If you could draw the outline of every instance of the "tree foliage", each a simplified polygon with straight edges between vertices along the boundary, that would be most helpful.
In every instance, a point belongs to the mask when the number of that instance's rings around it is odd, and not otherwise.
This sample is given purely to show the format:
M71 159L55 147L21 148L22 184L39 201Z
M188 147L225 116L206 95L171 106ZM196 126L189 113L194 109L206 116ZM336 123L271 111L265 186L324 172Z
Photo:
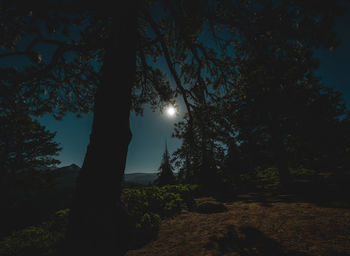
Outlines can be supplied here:
M170 185L175 184L176 179L174 173L173 174L173 169L170 160L170 156L167 148L167 144L166 144L162 159L161 164L159 168L158 178L155 180L154 184L159 186Z
M43 170L55 167L60 162L54 158L61 149L58 144L58 143L53 140L57 133L49 131L37 121L22 113L18 112L0 116L0 121L1 125L0 130L0 142L1 168L4 172L1 176L8 174L9 175L15 175L28 170Z
M231 45L232 54L226 63L230 66L230 72L226 73L224 86L210 88L211 82L201 90L203 97L193 97L193 122L187 121L187 126L192 125L192 130L180 123L175 135L184 139L183 147L177 152L184 168L195 170L190 164L188 153L192 152L192 158L206 152L205 147L198 147L197 143L186 138L193 138L186 131L192 131L208 129L209 139L205 143L207 147L216 144L222 146L222 150L213 150L209 151L217 162L222 162L222 155L213 152L226 152L230 169L234 172L254 170L257 166L277 166L283 183L289 180L289 166L315 164L315 159L320 159L333 144L329 144L334 138L339 121L346 111L340 94L323 85L315 75L315 71L318 67L318 61L314 56L314 50L319 47L334 48L338 43L332 29L333 19L344 11L335 3L327 8L320 6L313 8L312 2L304 3L297 1L240 1L236 2L224 1L221 20L227 29L220 37L221 41ZM196 109L203 109L210 114L206 116L203 111L196 114ZM200 157L196 157L197 161L195 165L200 166ZM240 175L232 175L237 181Z
M345 105L340 94L322 84L315 74L319 61L313 56L314 48L320 46L331 47L336 44L336 39L331 32L328 36L310 37L311 27L317 30L321 24L330 18L331 13L325 12L325 21L321 22L316 16L312 22L306 18L300 20L300 11L289 9L285 9L281 6L265 5L257 15L258 25L252 27L250 31L237 45L237 53L235 57L238 69L238 74L235 78L236 86L231 99L230 109L237 129L235 139L239 144L243 154L249 157L250 165L245 168L254 168L258 165L263 166L276 165L280 173L282 179L284 174L289 179L289 167L304 166L312 168L332 148L336 147L334 141L340 121L345 112ZM334 9L332 14L342 11ZM270 28L272 19L274 25ZM288 33L281 33L281 31L288 31Z
M0 194L2 214L1 224L2 228L0 234L2 236L14 228L22 227L32 223L41 219L40 209L34 200L38 194L43 193L53 185L56 174L52 169L60 162L54 158L60 150L58 143L54 141L55 133L51 132L27 115L19 111L0 116Z

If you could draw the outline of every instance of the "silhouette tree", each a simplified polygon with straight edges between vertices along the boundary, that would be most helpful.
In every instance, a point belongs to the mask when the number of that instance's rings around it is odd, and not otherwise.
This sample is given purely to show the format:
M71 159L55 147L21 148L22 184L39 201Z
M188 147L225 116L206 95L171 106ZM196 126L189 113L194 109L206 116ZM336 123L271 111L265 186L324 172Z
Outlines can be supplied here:
M185 182L197 184L200 184L208 190L215 190L215 185L220 181L219 174L219 167L222 162L224 155L223 145L219 143L220 139L219 125L216 121L216 111L220 112L219 107L213 105L203 104L200 106L194 107L192 111L192 122L190 126L188 117L185 117L185 120L176 124L175 129L174 136L182 139L182 146L174 153L175 159L175 164L180 168L179 177Z
M155 180L154 184L158 186L162 186L166 185L175 184L175 178L171 164L170 160L170 156L167 147L167 143L165 143L165 148L162 159L161 164L159 168L158 178Z
M240 1L196 0L190 1L144 0L121 1L116 4L109 1L46 1L40 0L33 2L16 0L2 2L0 14L0 30L2 37L0 58L8 64L1 67L1 91L18 91L18 97L11 103L24 105L32 114L39 115L49 112L59 119L68 111L79 113L94 112L90 141L78 180L73 208L71 212L67 238L69 245L66 254L109 255L120 255L126 250L125 221L120 201L121 185L131 133L129 125L130 109L142 113L141 104L148 102L155 106L178 95L182 96L188 111L189 133L192 129L193 89L199 86L197 82L205 81L206 89L213 98L230 85L235 74L234 55L234 42L241 37L253 35L250 31L251 27L259 28L259 17L255 16L264 1ZM331 28L334 16L338 14L338 0L326 5L313 1L286 1L272 2L272 9L284 14L278 20L286 26L276 28L275 33L286 36L273 43L292 40L316 46L334 46ZM163 66L173 78L176 88L172 90L164 72L158 66ZM6 100L0 100L1 107L5 109L10 105ZM262 34L270 31L262 27ZM246 23L247 17L255 23Z
M340 122L339 128L336 134L338 135L334 141L334 143L339 146L332 149L329 148L329 152L331 153L332 159L332 160L336 159L336 168L340 170L340 172L343 172L350 169L350 160L349 156L350 152L350 137L348 132L350 127L350 113L348 112L344 119Z
M18 111L0 115L0 193L1 209L2 215L0 236L4 235L16 228L19 228L26 224L33 224L33 221L41 219L36 208L31 207L30 199L38 193L43 191L53 185L56 172L50 171L60 162L54 158L61 149L55 141L53 140L56 134L49 131L42 125L25 114Z
M332 144L340 118L345 114L345 106L340 94L321 84L320 79L313 74L318 66L318 60L313 57L312 48L308 43L302 44L298 41L283 41L273 31L258 38L254 37L260 35L260 30L252 30L249 36L239 42L240 50L236 55L236 61L239 65L239 76L235 77L236 89L231 99L231 111L236 114L232 121L236 123L236 139L239 143L243 154L249 156L251 162L263 166L274 164L279 170L281 186L286 188L291 180L289 167L298 167L302 165L310 165L312 159L320 158ZM272 17L278 17L282 14L266 6L260 19L260 26L264 26ZM273 44L277 40L281 40L280 44Z
M54 158L61 149L59 147L57 142L53 141L56 134L49 131L37 121L24 114L18 112L0 116L0 157L1 161L0 172L0 182L2 186L6 185L5 179L6 180L11 177L22 174L29 171L38 170L36 171L51 169L55 167L60 161Z
M243 155L249 156L247 169L254 169L254 163L276 165L279 171L282 187L287 187L291 179L289 169L290 164L301 164L304 160L300 159L307 155L296 155L303 152L301 145L306 149L313 145L314 151L307 150L313 153L320 152L316 145L320 145L320 138L327 138L325 131L336 126L336 119L344 114L344 106L338 94L323 86L313 73L318 66L318 60L313 57L313 50L320 46L332 47L336 43L334 34L328 33L326 37L315 37L315 29L329 18L319 19L314 16L310 19L303 17L302 12L312 8L311 4L302 4L304 10L288 1L279 4L266 1L255 2L244 2L242 7L235 10L246 10L236 14L236 21L245 25L234 27L238 30L239 38L231 40L235 50L234 63L231 80L227 81L227 88L223 87L223 94L212 95L210 90L205 90L207 102L195 99L196 105L209 107L208 101L220 109L224 116L218 111L211 115L213 124L219 123L221 127L209 126L218 141L232 147L232 141L239 144ZM343 13L336 8L324 15L329 17L336 13ZM196 116L193 110L192 119L200 119L201 115ZM219 137L223 129L227 139ZM315 119L319 120L313 123Z

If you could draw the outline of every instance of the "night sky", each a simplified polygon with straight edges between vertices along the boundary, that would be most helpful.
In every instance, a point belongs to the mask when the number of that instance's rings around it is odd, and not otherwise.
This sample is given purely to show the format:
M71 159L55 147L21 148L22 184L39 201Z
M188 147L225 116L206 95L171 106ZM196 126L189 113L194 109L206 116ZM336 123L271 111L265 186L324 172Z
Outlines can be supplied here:
M173 130L173 124L181 119L185 110L180 101L179 115L175 118L171 118L157 111L153 113L148 106L145 106L144 116L137 116L132 112L130 122L133 135L128 154L125 173L142 172L156 172L159 166L164 148L166 138L168 147L170 153L174 152L181 144L180 140L171 137ZM318 50L316 54L320 59L321 63L317 74L322 77L324 84L341 92L348 107L350 108L350 48L350 12L348 10L345 16L337 18L336 31L341 42L338 48L332 51L326 50ZM74 163L81 166L89 139L92 121L92 115L85 115L78 120L75 115L67 114L61 121L57 121L50 116L46 116L39 119L42 124L46 126L49 130L57 131L56 140L63 148L58 158L61 162L60 166L66 166ZM113 122L113 116L110 121Z
M164 113L158 111L154 112L146 105L143 116L136 116L135 113L131 113L130 123L133 136L129 148L125 173L142 172L153 172L157 171L160 164L165 145L165 140L167 140L168 149L170 153L176 150L181 144L180 139L171 138L174 123L180 120L184 112L183 107L180 106L178 117L169 117ZM56 141L60 143L63 148L58 158L61 162L60 166L65 166L74 163L80 166L82 165L86 148L88 144L92 121L92 114L86 115L79 119L71 114L67 114L60 122L49 116L46 116L39 119L42 124L46 126L49 130L57 131ZM111 116L111 122L114 120Z

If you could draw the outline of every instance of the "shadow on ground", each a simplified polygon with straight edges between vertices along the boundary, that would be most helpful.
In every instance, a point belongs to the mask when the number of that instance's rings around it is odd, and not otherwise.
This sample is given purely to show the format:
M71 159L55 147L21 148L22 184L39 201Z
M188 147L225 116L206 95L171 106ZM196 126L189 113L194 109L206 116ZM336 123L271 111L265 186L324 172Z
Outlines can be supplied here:
M247 226L241 227L236 227L232 225L228 225L225 231L223 236L212 236L209 241L205 246L205 248L210 250L214 249L218 251L220 255L224 255L228 253L235 252L242 256L269 256L273 255L284 256L307 256L309 255L301 252L293 251L287 251L276 241L268 237L256 228L251 227Z

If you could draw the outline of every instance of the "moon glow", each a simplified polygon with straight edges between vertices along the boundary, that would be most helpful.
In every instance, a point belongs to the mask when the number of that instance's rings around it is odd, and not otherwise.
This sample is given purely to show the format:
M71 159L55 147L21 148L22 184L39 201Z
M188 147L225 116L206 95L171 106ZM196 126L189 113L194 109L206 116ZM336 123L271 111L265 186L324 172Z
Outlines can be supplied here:
M166 107L165 111L166 115L170 117L174 117L176 114L176 108L174 106L170 105Z

